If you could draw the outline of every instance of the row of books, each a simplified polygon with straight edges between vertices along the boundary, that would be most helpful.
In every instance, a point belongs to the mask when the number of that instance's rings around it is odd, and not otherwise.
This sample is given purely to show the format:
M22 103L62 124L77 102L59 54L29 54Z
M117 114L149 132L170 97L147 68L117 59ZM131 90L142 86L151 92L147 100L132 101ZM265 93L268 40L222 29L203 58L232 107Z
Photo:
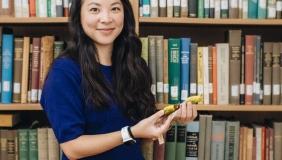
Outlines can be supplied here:
M151 88L154 95L158 103L171 103L169 104L179 103L184 100L189 96L196 95L203 95L203 100L202 104L263 104L265 105L274 104L278 105L282 103L282 42L262 42L261 36L255 35L246 35L242 37L242 30L229 30L228 35L229 38L228 43L219 43L209 46L200 46L196 43L192 43L191 38L172 38L166 39L162 36L150 36L141 38L142 44L142 57L147 61L152 74L153 84Z
M0 137L1 141L0 150L0 159L3 160L19 160L17 159L24 160L59 160L61 155L60 148L59 150L59 145L55 137L53 130L50 128L39 128L35 129L0 129Z
M20 17L68 17L69 15L69 9L71 4L71 0L3 0L0 4L0 18L1 16Z
M2 86L0 91L1 99L1 103L37 103L40 99L41 95L41 91L46 75L53 60L63 49L64 45L64 41L55 41L55 36L31 37L14 37L12 30L8 28L3 28L3 32L1 37L1 27L0 30L0 49L2 48L2 52L0 51L0 81Z
M188 125L175 125L166 133L166 140L164 144L159 145L158 142L146 141L142 145L144 155L146 160L200 160L249 160L253 159L258 160L266 159L271 160L282 160L282 122L273 122L272 126L258 125L260 124L243 125L238 121L213 120L212 115L200 115L199 121L195 121L187 124Z
M180 17L203 18L225 18L262 19L282 19L282 0L139 0L139 16L144 17Z

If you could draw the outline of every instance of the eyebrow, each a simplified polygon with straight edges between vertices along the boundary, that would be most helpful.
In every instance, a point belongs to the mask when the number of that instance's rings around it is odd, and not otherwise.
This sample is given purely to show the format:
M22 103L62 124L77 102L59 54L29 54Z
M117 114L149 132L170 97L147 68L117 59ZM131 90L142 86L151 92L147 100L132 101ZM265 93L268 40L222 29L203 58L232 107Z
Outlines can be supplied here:
M93 4L99 6L101 6L101 4L94 2L92 2L87 5L89 6ZM115 2L111 4L111 6L119 4L120 5L122 4L119 2Z

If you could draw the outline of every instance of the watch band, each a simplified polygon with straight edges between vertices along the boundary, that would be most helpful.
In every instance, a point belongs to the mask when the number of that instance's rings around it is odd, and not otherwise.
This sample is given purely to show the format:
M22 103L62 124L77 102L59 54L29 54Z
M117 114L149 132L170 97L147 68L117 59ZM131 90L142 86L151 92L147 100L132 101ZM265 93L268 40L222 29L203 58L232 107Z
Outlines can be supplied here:
M128 126L126 126L121 129L121 134L123 143L128 144L132 144L136 143L136 140L131 137L129 133Z
M128 129L129 135L130 135L132 139L136 139L135 138L132 133L130 125L127 129Z

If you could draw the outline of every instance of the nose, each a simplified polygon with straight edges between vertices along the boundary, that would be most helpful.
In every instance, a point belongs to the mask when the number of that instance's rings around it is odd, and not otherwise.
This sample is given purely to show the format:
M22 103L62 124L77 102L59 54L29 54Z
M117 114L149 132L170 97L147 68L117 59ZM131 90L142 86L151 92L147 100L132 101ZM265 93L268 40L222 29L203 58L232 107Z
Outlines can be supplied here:
M107 11L105 11L103 12L102 13L100 18L100 22L105 23L111 23L113 20L111 13Z

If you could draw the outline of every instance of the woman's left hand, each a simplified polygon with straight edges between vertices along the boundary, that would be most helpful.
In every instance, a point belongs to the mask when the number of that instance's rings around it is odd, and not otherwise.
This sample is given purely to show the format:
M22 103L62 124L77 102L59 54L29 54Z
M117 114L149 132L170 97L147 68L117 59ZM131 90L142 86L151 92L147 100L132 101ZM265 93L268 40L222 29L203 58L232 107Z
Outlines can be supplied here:
M173 120L180 124L187 124L189 122L193 121L197 116L197 110L195 105L193 105L189 102L184 102L180 104L180 108L174 113L175 115Z

